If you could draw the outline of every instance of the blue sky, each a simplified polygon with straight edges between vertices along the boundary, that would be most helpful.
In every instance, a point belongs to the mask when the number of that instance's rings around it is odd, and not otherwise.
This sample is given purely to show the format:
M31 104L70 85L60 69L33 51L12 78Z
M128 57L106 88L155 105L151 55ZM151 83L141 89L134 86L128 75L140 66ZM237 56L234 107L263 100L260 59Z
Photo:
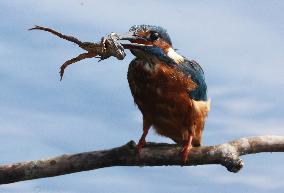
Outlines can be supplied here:
M122 62L113 58L97 63L96 59L83 60L67 69L63 81L59 82L59 65L82 52L77 46L56 38L47 33L26 30L36 24L52 27L66 34L71 34L87 41L97 41L104 35L113 31L119 33L125 32L134 24L153 24L165 27L171 36L174 46L183 55L196 60L203 66L208 84L212 105L205 130L203 141L205 145L218 144L241 137L267 134L284 135L283 125L284 103L282 99L284 87L284 32L283 1L154 1L148 0L135 2L131 1L51 0L16 0L10 1L4 0L0 2L0 82L0 143L1 164L6 163L45 158L65 153L71 153L109 148L123 144L132 139L137 141L141 134L141 114L134 105L128 86L126 76L128 64L134 58L129 52ZM280 153L268 153L243 157L246 166L237 174L230 173L220 166L176 167L117 167L79 173L0 186L0 192L44 193L115 192L194 192L198 193L215 192L222 193L233 192L281 192L284 187L283 174L284 170L283 163L284 155ZM151 132L148 141L172 142Z

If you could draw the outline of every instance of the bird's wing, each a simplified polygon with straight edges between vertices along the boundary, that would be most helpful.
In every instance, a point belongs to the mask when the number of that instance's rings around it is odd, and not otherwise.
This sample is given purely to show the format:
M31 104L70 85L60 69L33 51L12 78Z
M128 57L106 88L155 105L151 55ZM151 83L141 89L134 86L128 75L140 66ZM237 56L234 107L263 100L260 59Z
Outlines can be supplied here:
M185 60L183 63L176 65L176 68L185 75L192 79L192 81L196 83L197 87L192 91L191 91L188 93L190 97L191 98L197 101L201 101L199 100L206 101L207 99L207 87L203 70L199 64L195 61L193 60L189 60L185 59Z

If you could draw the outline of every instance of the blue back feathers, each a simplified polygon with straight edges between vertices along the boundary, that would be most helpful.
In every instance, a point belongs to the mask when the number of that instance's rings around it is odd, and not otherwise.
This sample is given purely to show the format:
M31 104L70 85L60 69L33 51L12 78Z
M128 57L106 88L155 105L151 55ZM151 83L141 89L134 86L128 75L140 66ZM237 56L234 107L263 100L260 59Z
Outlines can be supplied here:
M204 73L201 67L196 61L192 60L185 60L185 62L181 64L176 65L176 68L182 72L184 74L191 77L192 80L197 84L197 88L189 93L189 96L193 99L198 101L203 100L201 101L206 101L207 99L207 85L206 85Z

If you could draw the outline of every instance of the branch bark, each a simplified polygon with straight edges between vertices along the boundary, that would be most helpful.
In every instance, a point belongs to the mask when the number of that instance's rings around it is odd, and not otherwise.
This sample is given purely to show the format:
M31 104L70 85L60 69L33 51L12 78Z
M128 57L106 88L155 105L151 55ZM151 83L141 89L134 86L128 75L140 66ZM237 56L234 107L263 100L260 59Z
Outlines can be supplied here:
M131 141L122 146L107 150L94 151L75 154L65 154L57 157L41 160L31 161L4 165L0 165L0 184L6 184L21 181L55 176L84 171L116 166L166 166L181 165L181 158L180 153L182 147L173 144L159 143L147 143L141 152L139 160L136 153L136 145L134 141ZM245 165L239 156L264 152L284 152L284 136L256 136L258 137L243 138L219 145L198 147L192 149L189 156L189 161L185 166L212 164L220 164L227 168L228 171L233 172L237 172Z

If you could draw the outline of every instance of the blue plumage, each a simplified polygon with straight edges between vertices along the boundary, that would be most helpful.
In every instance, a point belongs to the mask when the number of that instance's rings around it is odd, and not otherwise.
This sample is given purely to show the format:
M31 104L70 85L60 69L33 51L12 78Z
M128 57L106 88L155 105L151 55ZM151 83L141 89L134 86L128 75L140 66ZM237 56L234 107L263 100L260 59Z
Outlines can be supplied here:
M142 30L146 31L146 30L158 32L162 39L166 41L169 45L173 45L172 44L170 37L167 32L167 30L162 27L158 26L148 25L133 25L130 29L129 31L132 32L136 33L137 32L140 30Z
M172 67L176 65L175 61L171 58L166 55L162 49L158 47L153 46L151 47L144 47L138 48L144 52L142 54L140 51L140 56L138 53L138 57L144 57L145 55L146 54L151 57L155 57L159 60L163 62L167 65L172 66ZM135 55L137 55L137 50L131 50L131 52Z
M179 144L183 144L182 155L182 162L186 164L192 146L201 146L202 135L206 117L210 109L210 100L207 99L207 87L203 70L199 64L193 60L189 60L174 51L170 38L165 29L157 26L145 25L137 25L130 28L130 32L133 32L131 39L130 37L131 44L127 46L137 58L129 64L128 77L129 85L135 102L143 115L143 133L137 146L138 154L146 143L145 139L149 129L152 125L157 133L170 138Z
M198 101L203 100L201 101L206 101L207 99L207 85L206 85L204 73L201 67L196 61L192 60L188 60L186 59L183 63L176 65L176 68L186 75L191 77L192 80L197 84L197 88L189 93L189 96L193 99Z

